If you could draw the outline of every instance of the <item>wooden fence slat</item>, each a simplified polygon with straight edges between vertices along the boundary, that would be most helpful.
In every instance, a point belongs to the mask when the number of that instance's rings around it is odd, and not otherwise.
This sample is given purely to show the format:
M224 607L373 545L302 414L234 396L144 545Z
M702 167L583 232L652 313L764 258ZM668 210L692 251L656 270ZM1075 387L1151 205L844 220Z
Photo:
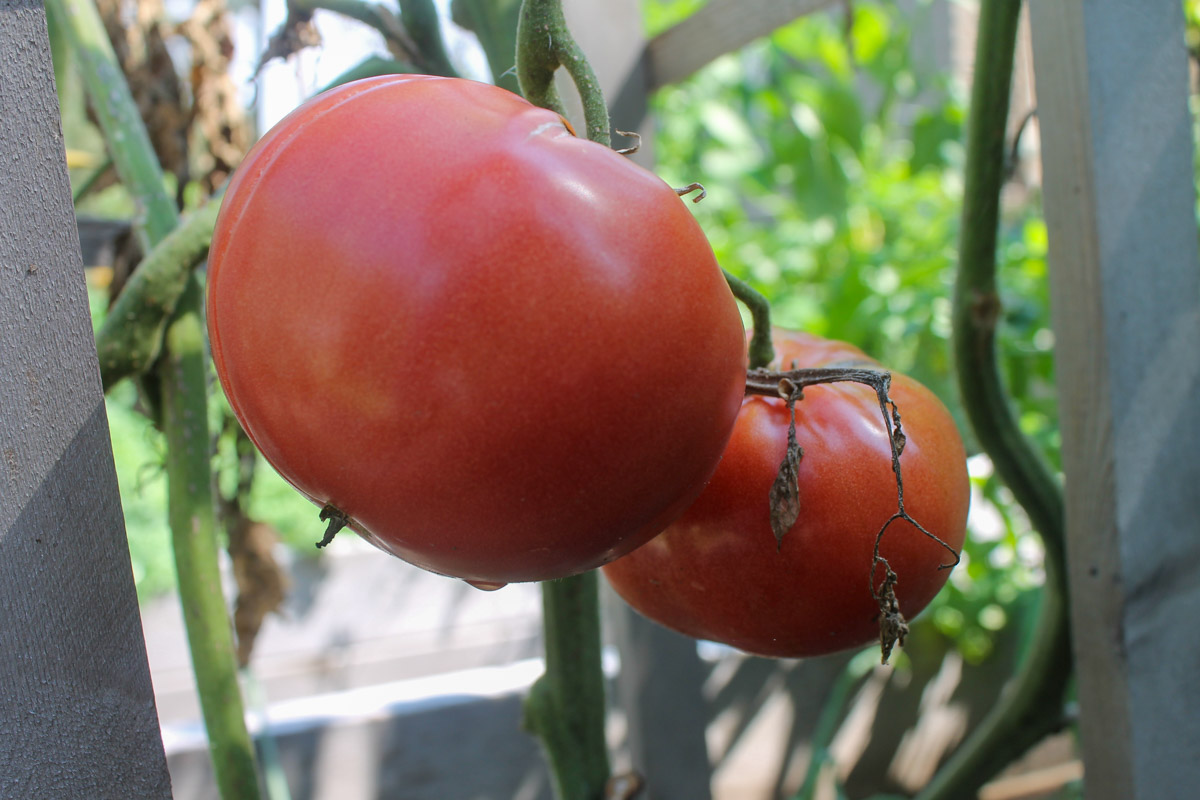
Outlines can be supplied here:
M37 0L0 0L0 727L0 798L49 800L91 798L170 798L170 789L131 572L76 233L42 3Z
M1179 0L1058 0L1030 3L1042 148L1066 490L1069 570L1087 797L1125 800L1194 797L1200 781L1200 687L1196 682L1200 645L1194 623L1200 616L1200 459L1200 274L1193 180L1192 120L1188 108L1188 68Z

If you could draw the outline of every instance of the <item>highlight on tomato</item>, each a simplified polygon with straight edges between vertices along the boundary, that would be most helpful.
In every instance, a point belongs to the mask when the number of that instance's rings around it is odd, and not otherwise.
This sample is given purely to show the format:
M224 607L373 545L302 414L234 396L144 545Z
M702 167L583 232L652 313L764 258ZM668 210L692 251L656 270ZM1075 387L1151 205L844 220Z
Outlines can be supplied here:
M465 80L424 76L386 76L345 84L302 105L262 138L233 177L220 212L209 260L207 314L216 371L238 419L268 461L297 489L379 547L420 567L485 585L555 578L595 568L645 543L692 502L716 467L739 409L745 381L744 333L737 307L700 227L675 191L654 175L603 146L576 137L560 117L497 87Z
M851 382L806 387L795 407L796 439L803 450L798 469L799 517L779 542L772 531L768 498L786 452L790 417L783 399L754 396L744 398L732 438L710 483L694 504L653 541L603 568L616 592L643 615L688 636L724 643L752 654L779 657L809 657L862 646L880 637L878 594L887 571L881 566L872 571L876 535L899 507L891 446L874 389ZM896 575L895 593L903 616L911 618L928 604L944 584L963 543L970 495L964 447L951 415L931 391L905 375L893 374L890 395L898 408L907 440L900 457L906 511L942 544L901 519L890 524L882 538L879 552ZM864 365L879 366L852 345L779 329L773 332L778 362L788 368Z

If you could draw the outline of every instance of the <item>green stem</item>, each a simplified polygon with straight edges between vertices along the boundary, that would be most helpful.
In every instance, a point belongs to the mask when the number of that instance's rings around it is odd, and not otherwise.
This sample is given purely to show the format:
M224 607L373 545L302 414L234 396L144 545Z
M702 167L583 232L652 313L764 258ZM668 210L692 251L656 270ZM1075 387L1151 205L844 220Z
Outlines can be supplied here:
M546 660L546 672L535 682L525 703L525 726L540 739L548 759L559 800L601 800L611 772L605 733L606 710L602 664L597 573L593 572L542 583ZM609 132L606 108L595 76L581 84L577 74L592 72L566 28L559 0L525 0L519 14L517 61L518 78L525 97L537 105L557 110L559 100L553 86L553 74L565 56L580 62L571 73L587 106L598 106L604 119L598 120L594 109L588 115L588 138L609 146Z
M259 781L253 746L245 724L243 702L237 677L235 644L222 590L218 557L219 544L211 488L210 439L207 421L207 355L202 308L202 289L199 276L192 272L178 309L167 328L165 354L159 370L163 387L163 425L167 440L166 468L169 479L169 517L183 613L217 785L223 800L246 800L259 797Z
M376 29L387 39L391 40L398 29L393 13L383 5L362 0L289 0L288 9L310 13L322 9L334 12L360 22Z
M775 355L772 341L771 310L768 300L747 283L739 279L727 270L723 270L723 274L734 296L746 306L751 315L753 331L749 345L749 369L766 368L774 359Z
M486 55L495 84L514 92L519 91L515 71L516 36L521 0L453 0L451 7L454 22L461 27L475 33Z
M101 326L96 338L102 378L105 392L123 378L143 373L160 355L167 320L185 289L191 272L207 255L221 199L217 196L183 219L181 224L149 251L132 274Z
M112 160L110 156L99 166L90 173L79 184L73 191L73 203L77 205L93 188L99 181L112 167Z
M524 726L540 738L549 760L558 800L601 800L610 772L605 732L605 690L600 654L600 624L598 610L598 575L594 572L542 583L546 660L546 671L534 684L525 702Z
M46 0L46 4L62 25L72 50L105 140L121 181L132 196L137 209L137 227L146 252L175 228L178 216L174 203L164 188L162 169L156 158L146 130L119 65L96 7L91 0Z
M265 725L260 738L265 795L268 800L292 800L284 766L281 760L275 734ZM267 720L267 701L266 694L256 675L248 666L241 670L242 682L246 689L247 700L261 719Z
M415 43L422 58L421 66L430 74L453 76L457 74L445 50L437 8L433 0L399 0L402 22Z
M588 139L611 147L608 112L597 77L567 27L560 0L524 0L519 16L517 32L517 75L521 92L530 102L565 115L564 107L554 85L554 73L560 65L566 69L579 92L583 105Z
M997 705L919 796L924 800L941 800L973 796L979 786L1063 724L1065 696L1072 672L1067 610L1063 497L1058 482L1040 454L1022 434L1008 402L996 361L995 334L1000 311L996 280L996 257L1001 191L1004 181L1005 142L1013 58L1021 4L1010 0L983 0L980 7L976 62L967 137L967 154L959 271L953 310L955 359L965 407L978 440L1040 534L1044 544L1046 577L1038 623L1026 658Z
M391 53L403 64L411 63L415 69L402 70L406 72L416 71L433 75L454 76L458 75L446 54L435 4L430 0L400 0L401 16L397 17L389 8L381 4L359 0L288 0L289 12L300 12L309 16L317 10L324 9L358 21L375 29L383 36Z
M165 346L158 373L163 399L163 426L168 444L166 467L169 484L168 511L182 606L218 790L223 800L258 800L259 787L253 747L247 730L237 677L231 625L224 601L218 564L207 410L207 363L200 279L194 272L183 270L187 278L172 315L167 308L154 313L170 314L164 333ZM90 0L46 0L62 23L84 76L85 85L120 178L139 208L137 227L148 254L167 239L178 223L178 213L163 184L163 175L96 8Z

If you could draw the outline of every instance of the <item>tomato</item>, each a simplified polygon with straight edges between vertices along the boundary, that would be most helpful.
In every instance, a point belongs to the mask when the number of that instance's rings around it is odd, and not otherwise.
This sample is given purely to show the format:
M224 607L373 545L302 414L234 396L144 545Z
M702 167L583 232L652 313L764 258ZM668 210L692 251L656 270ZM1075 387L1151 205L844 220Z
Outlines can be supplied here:
M869 580L876 534L898 507L889 443L874 389L859 384L839 383L809 387L796 405L796 437L804 452L798 470L800 516L778 545L771 528L768 497L786 451L789 416L784 400L754 396L745 398L732 437L714 477L698 500L655 540L604 568L608 581L629 604L649 618L687 635L728 644L750 653L781 657L813 656L864 645L879 636L879 610ZM908 513L958 552L964 540L969 494L964 447L949 412L929 390L904 375L894 374L890 395L898 406L907 442L900 459ZM910 618L927 605L946 581L954 556L907 522L897 520L883 536L881 552L899 578L895 588L901 611ZM779 363L792 367L874 364L852 345L779 329L773 332ZM876 592L886 572L881 566L876 576Z
M559 116L496 87L465 80L421 76L388 76L351 83L311 100L282 121L256 145L231 181L216 227L209 260L207 312L215 368L237 418L265 457L294 487L319 505L331 504L350 518L351 527L381 548L422 568L484 584L556 578L591 569L646 542L694 499L718 462L744 391L745 351L741 318L705 237L682 200L660 179L603 146L575 137Z

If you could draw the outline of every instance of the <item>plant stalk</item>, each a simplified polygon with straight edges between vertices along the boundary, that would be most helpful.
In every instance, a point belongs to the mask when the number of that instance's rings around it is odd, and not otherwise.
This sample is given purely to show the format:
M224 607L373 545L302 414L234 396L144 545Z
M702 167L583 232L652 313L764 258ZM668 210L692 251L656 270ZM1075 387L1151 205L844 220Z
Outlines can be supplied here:
M533 685L524 707L524 726L540 738L550 764L557 798L561 800L601 800L610 774L610 768L605 735L605 687L601 665L600 628L597 571L542 583L546 670Z
M122 379L146 372L160 355L167 319L174 309L188 284L191 272L207 255L221 199L219 194L183 219L179 225L153 247L138 265L110 310L96 336L103 385L106 392Z
M165 353L159 368L163 390L163 425L167 440L166 467L169 483L169 517L184 619L216 779L222 800L246 800L259 797L258 774L253 745L245 724L243 701L237 677L236 650L222 587L218 557L219 544L211 489L210 438L207 422L207 352L201 308L203 292L199 276L192 273L176 313L167 327Z
M67 37L120 180L132 196L137 210L136 229L146 253L174 229L178 216L174 203L165 190L161 166L153 155L154 151L97 9L92 0L46 0Z
M749 345L749 369L765 368L773 361L775 356L772 338L772 330L769 303L766 298L751 286L735 276L727 270L721 270L734 296L746 306L751 316L753 328Z
M517 33L517 76L522 95L533 104L550 109L565 117L566 113L554 84L554 73L560 65L566 69L578 91L583 105L588 139L608 147L612 145L608 112L598 80L590 64L568 30L560 0L524 0L519 15Z
M995 352L996 327L1001 313L996 281L996 258L1001 192L1005 179L1005 143L1013 61L1021 4L1012 0L981 0L975 66L967 138L967 153L959 270L953 308L954 354L964 405L979 442L1041 536L1045 550L1045 581L1039 617L1028 653L1000 701L919 796L923 800L945 800L974 796L979 787L1043 738L1063 726L1065 697L1072 673L1065 564L1064 504L1059 484L1043 458L1019 429L1001 380Z

